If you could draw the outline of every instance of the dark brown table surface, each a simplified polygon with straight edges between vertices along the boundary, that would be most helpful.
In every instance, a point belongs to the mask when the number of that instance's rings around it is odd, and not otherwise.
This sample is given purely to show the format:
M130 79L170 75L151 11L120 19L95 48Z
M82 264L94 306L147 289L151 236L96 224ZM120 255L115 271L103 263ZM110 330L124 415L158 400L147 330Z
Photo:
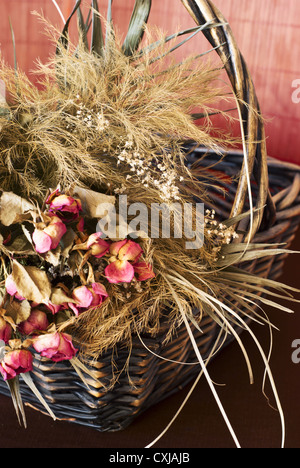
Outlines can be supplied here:
M64 421L54 421L49 417L26 406L27 428L19 427L11 399L0 395L0 448L97 448L108 449L143 448L155 439L167 425L179 408L191 385L153 407L142 415L129 427L122 431L111 433L101 433L95 430ZM250 385L245 361L238 344L233 343L224 348L216 359L209 364L209 372L212 379L217 385L217 391L242 448L281 448L281 426L279 414L273 407L274 399L270 385L266 385L267 400L262 391L264 367L261 357L251 336L247 332L241 337L250 357L255 379L254 385ZM292 362L292 342L296 339L300 339L300 307L297 303L292 305L295 314L289 314L269 307L265 309L272 322L279 330L273 332L274 341L270 364L284 413L286 434L285 441L285 448L300 448L300 396L300 364ZM157 442L154 448L184 449L193 448L234 448L235 445L204 377L202 377L193 393L175 421L164 436ZM299 275L299 256L295 253L287 259L281 280L296 287L300 286ZM268 327L255 324L252 328L266 352L269 348L269 332ZM291 247L300 251L300 230Z

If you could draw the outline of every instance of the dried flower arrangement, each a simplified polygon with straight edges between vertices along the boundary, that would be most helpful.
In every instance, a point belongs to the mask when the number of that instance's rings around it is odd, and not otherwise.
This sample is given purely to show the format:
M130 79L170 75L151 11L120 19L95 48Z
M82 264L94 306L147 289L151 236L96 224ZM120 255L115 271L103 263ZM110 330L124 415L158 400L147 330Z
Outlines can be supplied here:
M188 140L217 151L234 140L222 134L211 136L209 121L211 103L218 99L229 100L228 94L217 86L218 70L197 57L190 57L178 64L169 60L170 54L177 46L172 42L185 33L192 35L206 28L218 28L219 24L207 24L168 37L144 27L152 2L137 2L125 42L120 41L112 23L110 1L104 41L98 6L94 0L91 13L93 29L90 47L87 39L89 22L84 23L79 0L60 35L50 26L49 31L57 42L56 55L46 64L39 63L37 71L40 77L39 87L34 86L22 72L1 63L0 78L6 83L7 105L1 109L0 167L1 195L0 200L1 298L0 319L1 357L0 372L9 385L17 408L21 409L18 381L20 374L41 400L43 400L30 378L34 351L54 362L68 360L80 373L86 359L99 359L102 353L121 342L127 343L129 354L132 334L156 335L163 323L168 322L168 341L180 324L184 323L194 346L191 324L199 329L203 315L209 315L227 333L233 334L241 345L252 378L251 364L234 324L251 332L246 318L237 308L237 304L247 305L249 315L264 323L270 322L252 306L252 301L267 301L264 297L270 287L277 289L276 296L285 297L292 289L273 281L246 274L238 266L259 257L278 255L286 251L276 245L254 244L245 240L245 232L235 230L239 221L253 217L252 210L230 219L216 219L214 211L207 208L202 217L203 236L200 247L186 249L187 236L149 236L133 216L126 220L121 215L121 195L126 198L126 209L138 202L150 212L152 204L164 204L171 219L172 233L175 227L174 206L181 209L187 204L192 207L191 218L197 220L195 198L205 204L208 185L218 182L212 177L201 183L193 167L187 166L185 145ZM77 44L71 44L68 35L69 21L77 11L80 36ZM99 226L111 221L114 215L116 230L105 235ZM195 345L195 351L204 372L209 380L205 365ZM221 299L224 283L231 301ZM200 126L194 124L201 116L207 117ZM103 211L103 205L113 207L111 212ZM289 310L274 302L281 310ZM263 356L268 371L267 359Z

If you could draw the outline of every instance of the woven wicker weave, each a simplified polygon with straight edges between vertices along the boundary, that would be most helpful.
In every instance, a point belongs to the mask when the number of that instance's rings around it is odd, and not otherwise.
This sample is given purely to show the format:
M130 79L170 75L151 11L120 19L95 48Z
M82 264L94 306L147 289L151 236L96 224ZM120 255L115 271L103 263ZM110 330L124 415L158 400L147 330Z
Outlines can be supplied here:
M35 384L57 417L94 428L101 431L115 431L126 427L135 418L152 405L160 401L190 382L199 372L195 354L184 326L178 329L172 340L163 345L167 330L162 327L159 335L154 338L143 336L141 341L139 337L134 337L128 372L124 370L128 357L128 351L121 343L113 358L116 368L112 369L112 353L108 352L97 362L89 365L94 377L86 376L89 383L89 388L84 384L71 365L67 362L54 363L36 354L32 376ZM231 152L222 156L199 148L187 153L189 163L199 160L201 165L214 165L214 169L228 176L237 176L238 183L229 183L226 177L221 183L226 190L226 196L220 198L220 192L211 190L212 207L222 219L241 213L247 206L247 184L245 167L247 163L252 179L253 199L256 207L261 208L255 212L253 240L259 242L285 243L289 248L300 221L300 168L268 159L265 144L263 122L259 117L259 107L251 78L243 58L237 46L229 26L225 23L224 26L207 30L204 33L211 44L216 47L225 67L235 93L247 104L258 113L250 111L246 104L241 111L247 143L247 162L243 153ZM209 0L182 0L198 24L203 24L209 21L226 22L222 15ZM261 276L276 279L281 275L285 254L280 256L259 259L242 265L246 270ZM218 325L208 317L204 317L201 325L202 333L194 329L196 341L203 358L207 357L218 333ZM23 401L42 411L45 409L21 380L21 393ZM117 368L120 373L113 389L106 390L104 386L109 384ZM7 384L0 381L0 392L9 395ZM195 365L180 365L174 361L190 363Z

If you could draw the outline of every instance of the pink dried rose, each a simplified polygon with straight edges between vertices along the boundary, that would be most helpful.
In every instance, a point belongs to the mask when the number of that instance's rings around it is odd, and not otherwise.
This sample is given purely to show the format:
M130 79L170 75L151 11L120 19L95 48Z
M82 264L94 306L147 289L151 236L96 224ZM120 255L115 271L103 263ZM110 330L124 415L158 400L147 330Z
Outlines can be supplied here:
M116 257L120 260L125 261L135 261L142 255L143 251L140 245L132 240L128 240L124 239L126 240L116 241L118 242L113 242L110 247L110 254Z
M17 287L14 280L12 275L8 275L5 281L5 287L6 291L9 295L13 296L17 299L21 301L25 299L25 298L21 296L18 292Z
M97 258L101 258L109 252L110 243L105 240L101 237L103 233L98 232L90 235L88 237L84 242L80 243L76 243L73 248L73 250L81 250L86 251L84 258L85 261L89 256L93 256Z
M105 275L107 279L111 283L129 283L133 280L134 276L134 269L132 265L127 261L115 260L108 265L105 269Z
M0 371L5 381L14 378L19 374L28 372L32 370L33 357L31 352L29 350L21 349L18 349L7 352L5 355L0 365Z
M100 306L103 302L108 296L105 286L99 283L93 283L89 286L80 286L74 289L72 293L72 298L77 302L68 304L69 306L77 316L82 312L94 307Z
M143 253L141 246L137 243L131 240L125 240L127 239L115 242L111 244L109 251L111 255L109 265L105 269L105 275L107 279L110 283L119 283L121 282L128 283L132 281L134 277L134 268L131 262L135 263Z
M48 225L43 229L39 229L37 228L34 230L32 238L35 245L35 248L38 253L45 253L56 248L64 234L66 233L67 229L65 225L60 218L56 216L52 216Z
M0 340L4 341L6 344L10 340L12 332L12 328L10 324L2 317L0 317Z
M33 343L34 349L44 357L50 359L55 362L72 359L78 351L73 345L72 341L72 337L68 334L60 332L52 332L54 333L43 334L34 338Z
M40 331L44 331L48 328L49 324L48 318L46 313L37 308L32 310L28 319L20 323L18 329L19 327L20 332L24 334L25 335L30 335L35 332Z
M108 242L101 238L102 233L98 232L89 236L86 243L86 249L90 251L91 254L97 258L101 258L103 256L109 251L110 245Z
M73 221L79 217L79 213L83 210L82 209L81 201L65 194L62 194L57 190L51 193L46 201L47 204L49 204L49 211L53 212L66 222L67 221Z

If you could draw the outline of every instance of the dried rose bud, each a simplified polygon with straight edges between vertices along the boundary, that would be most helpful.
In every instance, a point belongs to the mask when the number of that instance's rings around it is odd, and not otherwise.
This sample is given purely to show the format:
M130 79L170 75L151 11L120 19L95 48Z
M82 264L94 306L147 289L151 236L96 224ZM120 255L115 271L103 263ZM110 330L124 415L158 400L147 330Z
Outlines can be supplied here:
M82 209L81 201L65 194L62 194L57 190L51 194L46 201L49 205L49 211L53 212L66 222L67 221L71 221L75 220L79 217L79 213L83 210Z
M30 314L29 318L19 324L19 331L25 335L29 335L39 330L44 331L48 328L49 324L48 320L47 315L46 313L38 309L33 309Z
M87 241L86 245L86 249L90 251L91 254L97 258L101 258L103 256L108 252L110 245L108 242L101 238L101 233L95 233L91 235L90 235Z
M2 317L0 317L0 340L4 341L6 344L10 340L12 332L12 328L10 324Z
M34 230L32 238L35 245L36 251L39 253L45 253L56 248L58 245L63 235L66 233L67 229L65 225L59 217L53 216L50 221L48 225L43 229L36 229Z
M132 281L134 277L134 269L132 265L127 261L115 260L108 265L105 269L105 276L110 283L128 283Z
M33 343L34 349L44 357L50 359L55 362L72 359L76 355L77 349L73 347L72 338L69 334L57 332L52 333L43 334L34 338Z
M28 372L32 370L33 357L31 352L28 350L21 349L18 349L7 352L4 357L0 365L0 372L2 373L4 380L8 380L13 378L19 374Z
M77 316L80 313L93 307L96 307L102 304L103 302L108 296L106 289L102 284L98 283L92 283L91 286L80 286L74 289L72 294L72 298L77 302L75 303L69 303L69 306Z
M134 268L131 262L136 262L143 252L141 246L137 243L131 240L125 240L115 242L111 244L109 251L112 256L109 264L105 269L105 275L107 279L110 283L119 283L121 282L128 283L132 281L134 277Z

